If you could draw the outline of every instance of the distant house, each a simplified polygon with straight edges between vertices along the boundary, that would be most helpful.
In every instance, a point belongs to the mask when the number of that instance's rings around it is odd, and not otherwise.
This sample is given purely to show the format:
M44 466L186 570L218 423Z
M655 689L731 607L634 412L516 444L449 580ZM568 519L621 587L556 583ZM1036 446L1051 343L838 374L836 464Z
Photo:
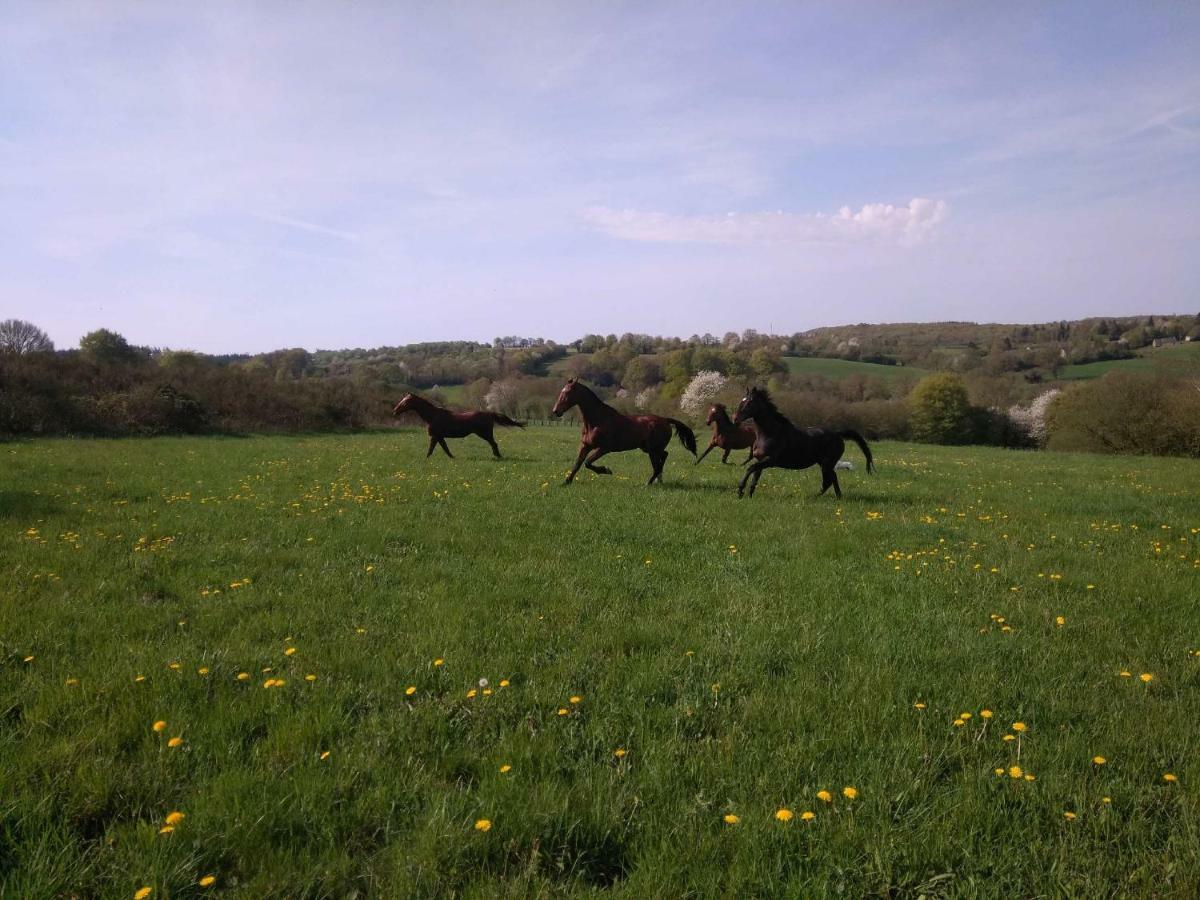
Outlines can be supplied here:
M1162 338L1153 339L1152 346L1156 348L1175 345L1179 343L1178 339L1174 337L1166 337Z

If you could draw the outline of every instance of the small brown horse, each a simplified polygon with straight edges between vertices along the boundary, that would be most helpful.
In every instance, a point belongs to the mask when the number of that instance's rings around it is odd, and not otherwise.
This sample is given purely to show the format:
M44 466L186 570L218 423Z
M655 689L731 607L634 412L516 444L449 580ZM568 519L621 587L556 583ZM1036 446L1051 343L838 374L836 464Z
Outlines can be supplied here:
M430 438L427 459L439 444L448 457L454 458L445 442L446 438L462 438L473 434L479 436L490 445L495 458L502 458L498 446L493 436L494 425L524 427L522 424L502 414L485 411L452 410L437 406L427 399L408 393L394 407L393 414L397 416L405 412L413 412L425 421Z
M696 462L697 466L715 446L724 450L721 462L725 464L732 450L752 448L756 437L756 430L750 425L735 425L730 418L724 405L719 403L711 405L705 424L713 426L713 434L709 445ZM753 457L751 453L741 465L747 464Z
M596 474L611 474L610 468L594 465L606 453L640 449L650 456L653 472L648 484L658 480L661 484L663 468L668 455L665 449L670 440L672 427L687 450L696 455L696 436L685 423L674 419L652 415L626 416L601 401L589 388L572 378L564 385L552 410L554 417L560 417L572 407L578 405L583 419L581 444L577 459L563 484L570 484L583 464Z

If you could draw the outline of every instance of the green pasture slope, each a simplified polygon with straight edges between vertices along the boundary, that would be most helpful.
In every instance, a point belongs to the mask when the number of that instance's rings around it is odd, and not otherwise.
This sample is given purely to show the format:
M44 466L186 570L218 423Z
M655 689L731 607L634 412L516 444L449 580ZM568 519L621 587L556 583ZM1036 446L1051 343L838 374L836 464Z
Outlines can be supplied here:
M1177 366L1200 364L1200 342L1191 342L1162 348L1148 348L1131 358L1065 366L1058 371L1057 379L1066 381L1091 379L1100 377L1112 371L1144 374L1153 372L1161 366L1167 371Z
M673 441L664 486L644 487L650 468L641 453L609 457L616 474L559 486L578 439L574 426L502 433L505 461L493 462L481 441L454 442L458 459L425 458L420 431L353 436L13 442L0 446L0 896L196 897L796 896L1197 896L1200 880L1200 463L879 444L877 474L843 473L844 501L815 496L817 474L769 471L752 501L733 496L739 469L710 460L698 469Z

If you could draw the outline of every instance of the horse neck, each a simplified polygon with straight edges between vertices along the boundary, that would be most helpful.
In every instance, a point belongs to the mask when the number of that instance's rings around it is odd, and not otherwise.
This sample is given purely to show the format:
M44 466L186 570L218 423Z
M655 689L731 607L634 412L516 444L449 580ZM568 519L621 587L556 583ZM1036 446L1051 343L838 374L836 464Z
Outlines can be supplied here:
M604 403L596 394L586 387L579 385L580 396L577 403L585 423L595 424L619 414L616 410Z
M754 416L754 420L759 430L768 435L786 433L794 430L794 426L784 415L774 408L769 408Z
M714 420L718 433L725 433L736 430L736 427L725 409L718 409L714 416Z
M428 423L435 412L441 411L441 409L429 401L423 398L414 396L410 406L410 411L414 412L424 421Z

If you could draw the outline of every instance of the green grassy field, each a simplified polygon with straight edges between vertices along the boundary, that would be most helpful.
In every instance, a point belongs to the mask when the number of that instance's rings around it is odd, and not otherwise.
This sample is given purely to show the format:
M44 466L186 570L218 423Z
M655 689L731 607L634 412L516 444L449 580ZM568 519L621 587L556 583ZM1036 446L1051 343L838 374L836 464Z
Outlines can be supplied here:
M642 453L608 458L617 474L559 486L579 435L572 426L501 432L505 461L492 461L482 441L454 442L457 459L425 458L419 431L351 436L13 442L0 447L0 896L162 897L707 896L1197 896L1200 876L1200 463L879 444L877 476L843 472L844 500L815 496L818 474L768 471L752 501L733 496L738 469L709 460L698 469L673 441L664 486L644 487L650 469Z
M1150 373L1160 366L1172 366L1194 364L1200 361L1200 342L1192 342L1163 348L1150 348L1140 351L1139 355L1131 358L1065 366L1060 369L1057 376L1059 380L1086 380L1100 377L1112 371L1135 373Z
M891 382L901 379L917 380L930 372L916 367L894 366L840 359L807 357L783 357L790 374L811 375L820 375L835 381L855 375L878 378Z

